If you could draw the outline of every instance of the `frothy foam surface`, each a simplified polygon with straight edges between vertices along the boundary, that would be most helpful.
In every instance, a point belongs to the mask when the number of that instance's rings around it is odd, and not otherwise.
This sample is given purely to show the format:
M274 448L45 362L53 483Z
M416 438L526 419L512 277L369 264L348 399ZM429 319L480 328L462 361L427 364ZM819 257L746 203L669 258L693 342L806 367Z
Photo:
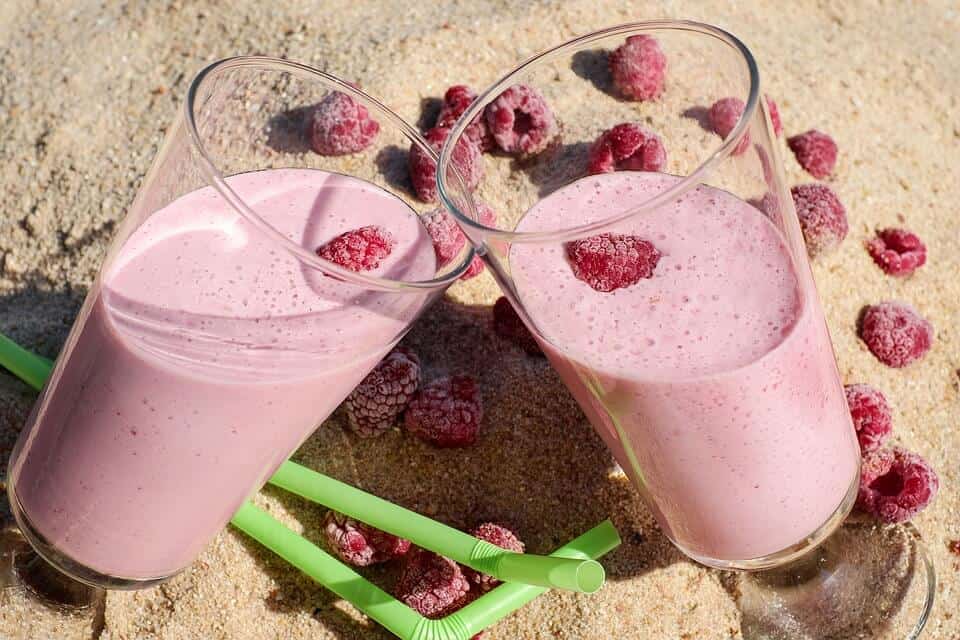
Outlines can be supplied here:
M776 228L753 208L725 192L700 186L671 204L630 220L615 231L639 236L654 244L662 255L652 277L629 287L600 295L572 274L562 244L538 245L515 244L509 258L525 306L570 309L570 313L547 315L535 319L542 334L569 352L581 354L604 369L653 378L679 378L712 374L746 365L773 349L793 327L802 304L790 257ZM600 220L655 196L676 182L673 176L621 172L583 179L543 199L528 212L516 229L521 232L547 231Z

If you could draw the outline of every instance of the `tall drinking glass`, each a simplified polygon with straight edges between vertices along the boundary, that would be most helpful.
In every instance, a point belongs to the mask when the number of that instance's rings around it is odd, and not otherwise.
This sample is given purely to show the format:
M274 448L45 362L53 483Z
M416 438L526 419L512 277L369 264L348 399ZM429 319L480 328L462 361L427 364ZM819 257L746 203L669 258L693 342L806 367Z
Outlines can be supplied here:
M830 637L841 616L822 616L827 592L847 600L858 587L872 588L877 569L834 545L820 546L851 512L858 490L860 454L798 221L784 180L777 142L761 93L756 63L747 48L731 34L704 24L665 21L624 25L589 34L533 57L483 92L458 122L441 153L437 182L441 199L482 254L502 288L585 413L655 515L664 533L690 558L714 568L757 571L783 566L786 573L757 572L739 587L745 629L765 629L763 637ZM452 150L476 117L483 118L500 145L542 147L518 158L500 157L473 194L450 169ZM627 40L649 60L660 51L667 64L662 87L650 76L633 87L645 100L625 100L623 83L612 83L607 58ZM724 139L711 127L710 106L731 97L743 110ZM916 548L906 532L884 554L915 558ZM483 226L475 214L478 198L498 212L498 227ZM878 621L888 626L901 601L875 603ZM924 617L931 599L923 582L917 601ZM557 122L539 111L537 93L545 99ZM898 587L909 583L910 568L897 578Z
M423 310L470 264L474 250L466 248L447 264L438 265L432 244L408 194L380 169L391 148L415 145L436 156L415 130L372 97L334 77L302 65L272 58L234 58L209 65L192 81L187 98L112 245L53 372L14 450L8 482L10 503L23 537L46 562L31 571L69 591L76 581L102 588L133 589L157 584L188 566L240 506L336 407L400 338ZM345 155L319 155L308 144L316 104L334 100L377 121L379 130L364 149ZM323 260L317 250L360 228L370 232L367 260L361 266L331 250Z

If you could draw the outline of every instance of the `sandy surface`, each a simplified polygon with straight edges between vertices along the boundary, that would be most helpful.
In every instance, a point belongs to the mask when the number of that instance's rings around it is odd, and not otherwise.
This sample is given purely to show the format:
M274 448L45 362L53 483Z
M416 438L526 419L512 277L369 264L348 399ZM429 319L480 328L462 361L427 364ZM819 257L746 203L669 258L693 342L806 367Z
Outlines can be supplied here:
M895 3L757 2L625 2L582 0L561 3L461 2L445 4L398 2L134 2L111 8L92 2L8 2L0 6L0 273L0 330L49 356L56 354L115 227L134 195L194 71L208 61L237 53L285 55L357 81L412 122L420 116L421 102L459 81L482 87L520 59L580 32L635 19L682 16L717 23L740 35L759 58L766 89L778 98L787 133L818 127L833 134L842 150L833 184L847 204L852 229L841 250L816 262L815 271L845 382L866 381L884 389L894 406L897 439L926 456L940 472L943 488L936 504L916 520L939 573L938 602L925 638L960 639L960 558L948 553L948 541L960 538L957 408L960 395L960 313L960 222L954 206L960 201L960 70L960 12L954 2ZM491 333L487 306L499 295L486 275L453 288L406 339L428 364L428 375L455 370L477 373L484 385L486 420L481 445L466 451L435 451L395 432L372 442L359 442L345 432L339 411L299 450L299 461L461 528L487 517L504 520L518 529L532 551L545 552L604 518L613 517L626 543L606 560L610 584L594 597L550 593L495 627L489 638L740 638L741 621L719 574L694 565L670 546L624 480L609 473L611 459L545 361L529 358ZM0 637L145 639L386 638L387 633L237 533L224 531L194 566L158 589L109 596L103 609L63 624L9 605L0 609ZM863 305L889 298L909 300L938 328L934 349L922 362L903 370L886 369L856 338L855 319ZM907 281L883 277L860 246L874 229L903 221L929 243L929 265ZM0 459L4 460L35 396L14 378L0 374ZM285 521L316 538L321 509L268 489L257 500ZM788 153L786 164L790 183L809 181ZM368 575L389 585L389 570Z

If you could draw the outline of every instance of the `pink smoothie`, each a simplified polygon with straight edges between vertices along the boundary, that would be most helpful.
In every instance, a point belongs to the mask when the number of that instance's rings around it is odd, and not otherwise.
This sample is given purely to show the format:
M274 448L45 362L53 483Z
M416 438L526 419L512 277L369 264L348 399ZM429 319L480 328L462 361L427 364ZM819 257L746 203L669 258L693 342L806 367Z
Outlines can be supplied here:
M22 439L13 478L15 492L30 527L71 560L108 576L130 579L154 579L184 569L225 524L237 508L335 408L396 341L427 300L427 295L369 292L308 269L249 225L210 187L187 194L155 213L125 241L88 302L52 382ZM372 274L408 281L433 278L437 269L430 239L413 211L397 198L361 180L319 171L290 169L247 173L227 179L234 189L275 228L310 250L344 232L365 225L381 225L393 234L397 246Z
M702 185L675 202L621 224L614 231L638 235L653 243L663 254L651 278L610 293L597 292L573 275L561 244L513 244L509 257L518 299L545 340L547 355L619 462L646 497L664 530L685 552L712 564L761 558L799 543L828 521L847 496L858 468L858 446L838 377L830 340L812 289L805 294L779 230L755 208L725 192ZM602 219L644 202L679 179L654 173L620 172L581 179L540 201L523 217L516 231L527 232L567 228Z

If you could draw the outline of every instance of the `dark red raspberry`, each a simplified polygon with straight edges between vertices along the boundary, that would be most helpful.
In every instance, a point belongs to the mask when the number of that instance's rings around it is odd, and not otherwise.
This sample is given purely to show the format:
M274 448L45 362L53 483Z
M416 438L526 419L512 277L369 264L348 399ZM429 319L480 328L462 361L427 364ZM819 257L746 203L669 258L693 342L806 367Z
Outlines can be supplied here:
M409 170L412 183L417 197L425 202L433 202L437 200L436 174L437 166L433 159L417 144L412 144L409 155ZM467 188L472 191L476 188L485 173L480 150L468 136L461 136L457 142L453 152L452 163L465 182ZM424 134L425 139L435 151L439 152L450 133L450 128L434 127Z
M923 318L915 309L904 303L890 301L867 307L862 318L860 336L878 360L890 367L901 368L923 357L930 348L933 340L933 328L930 322Z
M427 618L434 619L442 617L464 606L468 601L470 584L457 563L447 558L421 548L415 548L407 555L402 571L395 588L395 594L401 601Z
M434 247L438 265L442 267L448 264L461 250L467 239L450 214L443 208L439 208L424 215L423 220ZM489 227L496 225L496 213L485 203L475 198L474 201L477 208L480 223ZM477 275L483 271L485 266L480 256L475 256L473 260L460 279L467 280Z
M626 42L611 53L608 62L614 85L622 96L628 99L638 101L653 100L660 96L664 88L667 61L656 38L645 35L634 35L627 38Z
M344 561L355 566L366 566L383 563L406 554L411 545L409 541L390 534L331 510L326 515L324 521L324 530L329 547L334 554Z
M380 265L380 261L390 255L395 245L395 241L391 233L382 227L375 225L370 225L346 232L317 249L317 254L322 258L328 260L352 271L357 272L375 269Z
M475 255L471 263L460 277L460 280L468 280L480 274L485 269L485 265L480 256Z
M328 94L316 107L312 113L309 134L311 147L318 153L324 155L343 155L361 151L370 145L379 132L379 123L370 117L367 108L345 93L335 91Z
M861 451L865 453L879 448L892 432L892 419L891 410L884 395L878 389L866 384L854 384L845 386L846 398L854 426L857 433Z
M590 174L606 173L618 170L645 171L660 171L666 166L666 152L660 137L635 123L622 123L606 131L595 141L590 150L588 170Z
M421 371L419 358L413 351L405 347L397 347L384 358L349 395L345 402L350 426L354 432L363 437L372 437L380 434L394 426L398 417L404 410L419 386Z
M711 127L721 138L726 139L736 126L744 112L745 104L741 99L734 97L728 97L716 101L709 109L708 116ZM749 146L751 140L748 132L737 145L733 152L736 155L742 154Z
M887 274L897 276L906 276L911 274L926 262L926 247L919 237L906 229L883 229L877 233L877 237L865 243L867 250L877 265Z
M405 425L407 430L424 440L440 447L462 447L472 445L476 440L483 412L481 398L477 382L472 376L457 375L438 379L424 386L409 404L405 414Z
M471 535L504 549L518 553L524 553L524 544L512 531L502 525L488 522L480 525L471 531ZM481 592L487 592L500 584L499 580L493 577L476 571L467 567L463 571L469 581L478 586Z
M513 342L527 353L531 355L543 355L542 350L507 298L502 295L493 306L493 324L495 333Z
M518 84L507 89L485 108L485 118L488 129L498 147L506 153L525 155L533 155L546 149L559 131L553 112L539 91L532 87Z
M764 96L768 109L775 136L779 137L782 133L782 123L777 103L766 94Z
M447 128L452 128L454 124L476 99L478 94L466 85L456 85L451 87L446 91L440 111L435 126ZM494 142L487 128L486 122L481 112L474 119L465 129L465 134L472 139L481 151L487 151L493 148Z
M836 162L838 150L835 141L828 135L816 130L811 130L804 133L788 138L787 143L789 147L794 153L797 160L801 167L817 179L824 179L832 173Z
M939 489L939 479L932 467L920 456L899 447L879 449L865 455L862 462L859 493L857 503L858 507L886 523L898 523L907 521L917 514L933 501Z
M588 284L597 291L608 292L633 285L645 278L651 278L661 255L653 244L637 236L612 233L608 232L567 243L566 248L567 256L575 276Z
M830 187L820 184L805 184L792 187L791 192L796 210L810 256L813 257L836 248L848 233L848 225L845 208L835 193Z

